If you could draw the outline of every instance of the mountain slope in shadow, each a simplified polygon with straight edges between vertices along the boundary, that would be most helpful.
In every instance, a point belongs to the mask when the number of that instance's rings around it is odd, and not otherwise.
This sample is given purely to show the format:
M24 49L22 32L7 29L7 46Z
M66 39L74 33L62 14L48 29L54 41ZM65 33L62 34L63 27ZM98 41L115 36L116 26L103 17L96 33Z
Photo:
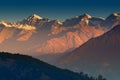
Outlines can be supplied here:
M11 54L2 52L1 54L0 52L0 80L97 80L92 77L88 77L88 75L87 74L79 73L75 73L68 70L65 70L57 68L46 63L40 61L29 56L22 55L18 54Z
M59 66L60 66L64 67L68 69L68 68L74 71L84 70L84 71L92 73L92 72L97 73L101 73L107 76L108 77L110 77L110 80L118 80L120 79L119 75L120 73L119 66L120 68L120 63L117 61L120 61L120 25L116 26L114 28L103 35L99 37L95 38L94 38L90 40L86 43L80 47L71 52L65 56L61 58Z

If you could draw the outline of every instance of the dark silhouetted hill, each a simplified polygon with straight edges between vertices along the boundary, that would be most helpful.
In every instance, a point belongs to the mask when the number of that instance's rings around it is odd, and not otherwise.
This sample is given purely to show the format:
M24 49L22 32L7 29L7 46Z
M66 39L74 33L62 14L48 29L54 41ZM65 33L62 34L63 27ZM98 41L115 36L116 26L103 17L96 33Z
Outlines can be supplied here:
M0 55L0 80L97 80L92 77L88 77L88 75L87 74L83 74L82 72L78 74L79 73L75 73L67 70L60 69L43 62L33 58L32 57L18 54L11 54L3 52L1 52Z

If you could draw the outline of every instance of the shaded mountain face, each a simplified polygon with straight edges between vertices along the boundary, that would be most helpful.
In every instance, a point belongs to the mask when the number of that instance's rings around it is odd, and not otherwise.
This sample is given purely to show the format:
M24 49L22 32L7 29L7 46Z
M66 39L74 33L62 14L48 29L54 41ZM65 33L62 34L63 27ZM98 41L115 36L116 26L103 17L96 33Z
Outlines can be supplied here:
M92 77L90 77L86 74L80 73L75 73L70 71L57 68L46 63L40 61L29 56L22 55L16 54L12 55L14 54L4 53L5 52L1 53L0 54L0 80L98 80Z
M77 24L81 24L81 26L87 26L85 25L94 26L99 25L105 21L103 18L100 18L94 17L88 14L82 14L84 15L77 16L73 18L69 19L68 19L62 24L65 26L73 26Z
M4 21L0 21L0 49L3 51L11 52L18 53L16 52L25 53L31 55L49 54L53 54L58 53L68 52L76 48L84 43L90 39L101 35L108 30L104 27L101 27L100 25L104 20L100 18L96 18L91 16L87 14L84 14L80 16L67 20L64 22L62 22L58 20L52 20L45 18L43 18L35 14L34 14L21 21L14 23Z
M118 13L114 13L112 14L106 18L106 20L100 25L107 27L109 29L114 28L112 27L116 26L120 24L120 14Z
M80 16L77 16L71 19L67 19L63 24L65 25L63 26L73 26L80 23L80 24L87 25L88 25L89 21L89 19L91 19L93 17L88 14L84 14Z
M120 56L120 25L116 26L114 28L103 35L99 37L95 38L92 39L87 42L78 48L71 52L60 58L59 57L59 61L57 62L60 67L62 67L73 70L74 71L78 71L82 70L90 73L91 74L104 74L104 76L105 76L110 80L119 80L120 78L119 73L120 75L120 69L119 71L120 63L119 64Z

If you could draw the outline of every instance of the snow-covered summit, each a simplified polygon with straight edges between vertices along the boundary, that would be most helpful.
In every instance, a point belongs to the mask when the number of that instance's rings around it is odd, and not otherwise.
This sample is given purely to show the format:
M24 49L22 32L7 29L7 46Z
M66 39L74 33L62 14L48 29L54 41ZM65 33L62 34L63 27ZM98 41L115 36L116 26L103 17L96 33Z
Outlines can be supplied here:
M120 16L120 13L113 13L114 16Z
M43 18L35 14L33 14L26 19L29 21L31 21L43 19Z
M44 19L36 14L32 14L29 18L40 19Z
M84 17L85 17L89 19L90 18L92 18L92 16L86 13L81 16Z

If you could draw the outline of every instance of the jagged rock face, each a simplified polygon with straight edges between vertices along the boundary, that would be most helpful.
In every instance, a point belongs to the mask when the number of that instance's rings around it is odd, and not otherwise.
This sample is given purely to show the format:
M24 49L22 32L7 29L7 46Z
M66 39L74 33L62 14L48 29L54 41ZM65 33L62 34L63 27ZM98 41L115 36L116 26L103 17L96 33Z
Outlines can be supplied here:
M92 17L94 18L90 18L89 21L89 25L93 26L98 25L99 25L105 21L105 19L104 18L100 18Z
M20 23L25 24L32 25L30 26L35 26L36 28L40 28L43 24L49 22L50 20L46 18L43 18L35 14L32 15L20 22Z
M72 32L70 31L65 34L65 35L55 38L53 38L49 40L45 43L41 46L43 47L38 48L37 51L37 52L48 53L62 53L68 51L70 51L78 47L90 39L90 38L99 36L104 33L104 30L100 29L95 29L95 27L90 26L92 27L85 26L87 27L83 26L85 27L81 27L76 30L77 31ZM78 26L80 25L75 25Z
M59 58L58 62L56 62L61 64L57 64L60 66L68 69L68 68L74 71L78 71L79 72L81 70L85 70L85 71L93 74L95 73L100 74L104 74L104 75L109 77L109 80L110 80L114 79L119 80L119 75L116 75L120 73L119 69L120 65L120 63L118 62L120 59L120 24L119 26L115 26L114 28L103 35L101 36L90 40L78 48L64 56L64 57Z
M3 21L0 21L0 49L4 51L17 52L26 53L30 53L31 51L31 55L33 53L61 53L69 51L76 48L84 43L88 40L94 37L96 37L101 35L106 31L105 27L102 27L101 25L105 20L98 18L93 17L87 14L84 14L80 16L74 17L76 18L69 19L64 22L62 22L58 20L50 20L46 18L43 18L35 14L34 14L27 18L22 21L15 23L11 23ZM1 47L5 45L6 45L9 44L7 47Z
M65 26L73 26L77 24L84 24L84 25L88 24L89 21L87 21L93 17L87 14L84 14L80 16L77 16L71 19L67 19L63 24Z
M93 37L96 37L101 35L107 30L105 30L98 25L99 24L103 22L104 20L100 18L96 18L91 16L87 14L83 14L83 15L70 19L66 20L63 24L64 25L62 25L62 23L60 27L55 27L57 29L53 31L53 33L57 33L55 32L56 30L58 34L59 32L60 34L63 33L65 34L62 36L56 37L46 41L41 47L36 50L37 52L48 53L62 53L68 51L70 51L76 48L84 43L88 40ZM63 26L62 28L61 26L62 26Z

